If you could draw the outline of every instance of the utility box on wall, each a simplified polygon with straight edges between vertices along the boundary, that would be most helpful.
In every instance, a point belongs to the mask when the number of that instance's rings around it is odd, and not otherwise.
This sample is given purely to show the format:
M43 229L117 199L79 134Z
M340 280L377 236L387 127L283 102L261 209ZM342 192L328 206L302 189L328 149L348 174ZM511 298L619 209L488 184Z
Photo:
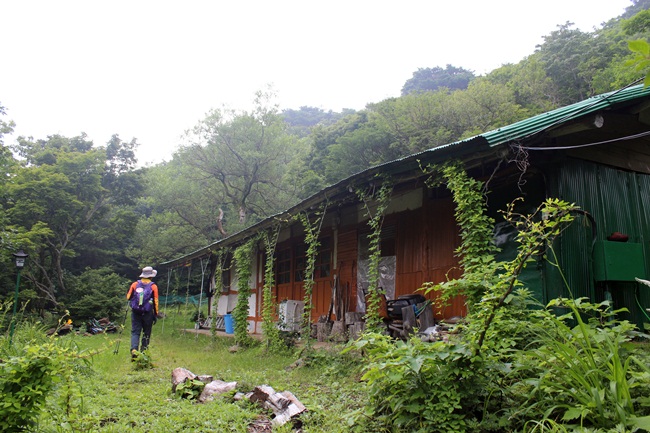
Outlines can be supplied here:
M635 277L642 278L646 278L642 244L637 243L606 241L598 241L594 246L594 276L596 281L635 281Z

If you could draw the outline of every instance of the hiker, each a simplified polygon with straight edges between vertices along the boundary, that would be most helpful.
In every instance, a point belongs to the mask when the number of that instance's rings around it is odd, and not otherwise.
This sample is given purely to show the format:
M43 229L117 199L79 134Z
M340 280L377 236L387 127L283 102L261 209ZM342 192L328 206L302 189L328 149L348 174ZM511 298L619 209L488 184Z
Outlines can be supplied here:
M159 310L158 287L151 279L156 276L157 272L153 267L148 266L143 268L138 280L132 283L127 294L127 298L132 312L131 317L132 321L131 338L131 351L132 359L136 357L137 352L145 351L149 345L152 328L158 317Z

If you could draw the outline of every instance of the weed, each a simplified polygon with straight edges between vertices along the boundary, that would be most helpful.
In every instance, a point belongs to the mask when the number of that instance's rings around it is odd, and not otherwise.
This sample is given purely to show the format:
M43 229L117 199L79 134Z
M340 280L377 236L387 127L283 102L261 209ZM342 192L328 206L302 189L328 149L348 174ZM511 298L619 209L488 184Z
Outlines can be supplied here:
M146 370L154 368L154 365L148 350L142 351L142 352L133 349L132 354L132 358L133 366L135 370Z

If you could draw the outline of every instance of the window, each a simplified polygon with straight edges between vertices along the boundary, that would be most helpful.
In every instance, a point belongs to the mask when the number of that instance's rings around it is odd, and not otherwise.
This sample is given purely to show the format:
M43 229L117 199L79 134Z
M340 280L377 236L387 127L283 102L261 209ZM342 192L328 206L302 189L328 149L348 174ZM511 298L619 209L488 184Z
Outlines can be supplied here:
M330 276L331 268L332 253L331 248L331 237L327 237L319 240L320 245L315 264L315 273L314 278L322 278Z
M380 252L382 257L394 256L396 253L396 243L395 238L396 226L386 226L382 228L380 236ZM359 238L359 258L369 258L369 243L370 245L369 233L362 233Z
M276 284L283 284L291 282L291 250L288 248L278 252L276 255Z
M222 271L221 275L222 283L222 291L223 293L227 293L230 289L231 282L230 273L230 269L227 269Z
M294 281L297 282L303 281L305 278L306 256L306 245L302 244L294 247Z
M291 248L286 248L276 253L276 282L279 284L294 282L301 282L305 280L305 273L307 261L306 253L307 247L304 242ZM331 276L332 249L330 237L326 237L319 240L320 246L315 261L314 274L314 278L325 278Z
M319 240L320 245L315 259L314 274L314 279L329 277L331 272L331 262L332 258L331 249L331 239L327 237ZM306 245L302 244L294 247L294 264L295 262L294 272L295 276L294 281L299 282L305 280L305 271L307 258L306 255Z

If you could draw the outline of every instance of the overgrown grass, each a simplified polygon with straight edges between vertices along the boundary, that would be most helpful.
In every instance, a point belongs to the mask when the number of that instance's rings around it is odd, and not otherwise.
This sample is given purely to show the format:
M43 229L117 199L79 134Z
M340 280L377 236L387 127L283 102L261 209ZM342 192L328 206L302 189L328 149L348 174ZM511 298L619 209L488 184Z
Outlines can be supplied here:
M304 432L329 432L348 431L345 415L366 403L358 380L358 361L340 354L340 347L328 351L321 349L317 352L302 353L297 349L284 354L267 354L261 346L233 351L228 350L236 343L233 337L201 335L183 331L183 328L194 328L188 313L182 312L165 318L164 329L162 319L155 325L148 354L153 364L153 369L135 369L129 354L130 325L128 319L122 335L114 334L87 336L78 335L59 337L73 340L82 348L100 351L92 359L92 372L76 375L83 397L78 399L79 410L67 417L56 410L46 412L39 422L38 432L179 432L213 432L217 431L246 432L253 421L271 416L265 410L255 404L234 401L231 394L203 404L182 399L171 393L171 371L177 367L186 368L196 374L206 374L225 381L237 381L237 391L247 393L258 385L269 385L277 391L290 390L308 409L299 417ZM290 432L293 426L288 424L273 431ZM119 352L114 353L119 341Z

